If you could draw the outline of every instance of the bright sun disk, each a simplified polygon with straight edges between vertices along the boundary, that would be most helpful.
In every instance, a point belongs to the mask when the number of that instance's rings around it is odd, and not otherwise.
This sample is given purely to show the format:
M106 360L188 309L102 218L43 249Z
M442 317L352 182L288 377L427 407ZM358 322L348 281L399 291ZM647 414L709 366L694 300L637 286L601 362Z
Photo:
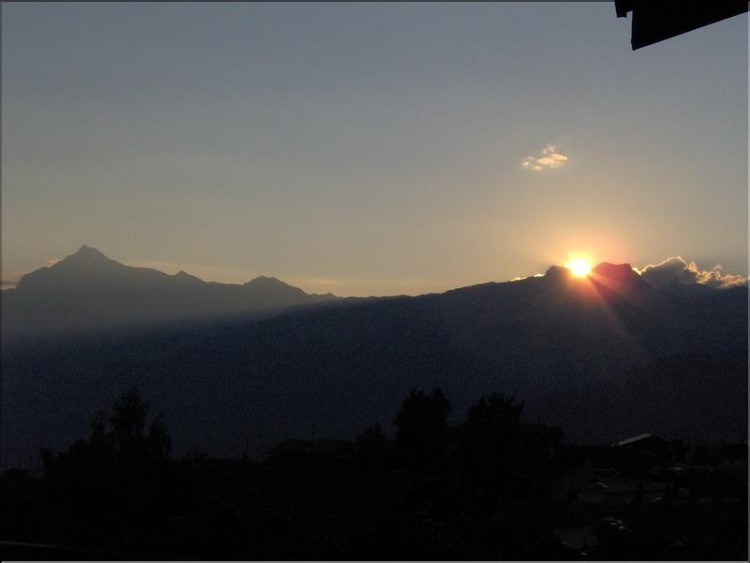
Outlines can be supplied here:
M565 262L565 267L569 269L574 276L582 278L586 277L590 274L591 270L591 265L587 260L583 259L575 259L571 261L566 263Z

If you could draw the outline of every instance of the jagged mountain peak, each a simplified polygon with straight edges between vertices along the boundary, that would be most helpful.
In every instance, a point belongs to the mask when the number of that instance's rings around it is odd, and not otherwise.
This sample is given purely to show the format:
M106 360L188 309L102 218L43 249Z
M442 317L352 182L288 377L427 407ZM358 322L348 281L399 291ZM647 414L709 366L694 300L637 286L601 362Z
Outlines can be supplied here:
M170 275L155 269L129 266L109 258L97 249L84 245L76 252L50 266L41 268L25 275L18 283L14 292L3 296L3 330L17 333L54 332L171 321L175 320L244 315L269 315L289 307L320 303L336 297L311 295L274 277L261 276L245 284L208 283L184 271Z
M569 269L565 267L557 265L551 265L547 270L544 275L545 278L554 279L567 279L572 275Z
M71 262L80 263L84 262L89 263L93 263L100 262L98 263L114 262L108 258L101 252L95 248L84 244L76 253L66 257L56 264L61 264L66 262L70 263Z
M204 281L197 277L188 273L183 270L181 270L172 276L176 280L187 282L196 283L205 283Z
M614 264L606 262L602 262L592 269L592 274L598 276L614 280L635 282L640 281L640 276L633 269L631 265L626 263L622 264Z
M16 288L24 291L37 290L47 290L72 285L78 285L86 282L92 278L115 275L127 266L110 259L95 248L83 244L75 254L69 255L49 266L44 267L24 275L19 281Z
M637 282L641 281L640 275L633 269L631 265L626 263L620 264L614 264L607 262L601 262L592 268L588 277L599 278L605 278L611 280ZM547 269L544 277L555 278L569 278L575 276L567 266L553 265Z
M269 276L261 275L243 284L243 286L247 287L260 288L291 288L293 287L277 278Z
M84 244L78 250L73 256L78 256L107 257L97 249Z

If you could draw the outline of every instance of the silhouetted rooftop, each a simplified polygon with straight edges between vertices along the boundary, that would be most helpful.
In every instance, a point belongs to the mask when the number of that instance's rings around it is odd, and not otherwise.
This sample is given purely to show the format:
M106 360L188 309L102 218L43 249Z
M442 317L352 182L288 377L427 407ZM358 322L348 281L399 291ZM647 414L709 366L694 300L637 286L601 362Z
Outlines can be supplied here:
M748 12L748 2L744 0L734 0L723 2L714 2L706 0L688 3L657 2L641 0L615 0L615 5L617 17L627 17L627 12L632 12L632 24L631 45L634 50L662 41L743 13Z

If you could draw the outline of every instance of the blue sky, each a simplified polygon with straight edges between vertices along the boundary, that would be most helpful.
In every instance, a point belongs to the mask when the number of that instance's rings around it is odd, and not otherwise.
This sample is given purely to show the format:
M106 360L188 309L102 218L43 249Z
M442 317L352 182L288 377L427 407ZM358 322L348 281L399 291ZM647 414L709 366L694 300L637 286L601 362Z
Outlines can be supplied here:
M679 255L707 270L720 263L726 272L747 275L748 41L746 14L634 52L630 48L630 19L616 19L613 3L450 3L2 4L3 87L2 279L10 280L90 244L118 261L175 272L181 268L205 279L238 282L266 273L314 292L331 291L343 295L417 293L535 274L575 254L642 267Z

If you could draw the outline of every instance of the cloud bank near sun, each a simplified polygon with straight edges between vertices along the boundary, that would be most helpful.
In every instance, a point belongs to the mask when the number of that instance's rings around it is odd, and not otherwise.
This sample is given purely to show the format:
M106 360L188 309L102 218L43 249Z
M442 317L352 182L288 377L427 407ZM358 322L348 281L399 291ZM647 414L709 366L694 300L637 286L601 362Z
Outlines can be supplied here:
M536 156L531 155L524 158L521 163L523 168L531 171L538 172L549 169L556 169L565 166L568 161L568 157L557 151L557 147L553 144L549 144Z
M701 270L693 260L689 262L678 256L669 258L655 265L649 265L640 270L640 275L653 286L660 287L676 282L690 284L701 284L711 287L721 289L748 285L748 278L742 275L730 274L724 274L722 265L718 264L709 270Z

